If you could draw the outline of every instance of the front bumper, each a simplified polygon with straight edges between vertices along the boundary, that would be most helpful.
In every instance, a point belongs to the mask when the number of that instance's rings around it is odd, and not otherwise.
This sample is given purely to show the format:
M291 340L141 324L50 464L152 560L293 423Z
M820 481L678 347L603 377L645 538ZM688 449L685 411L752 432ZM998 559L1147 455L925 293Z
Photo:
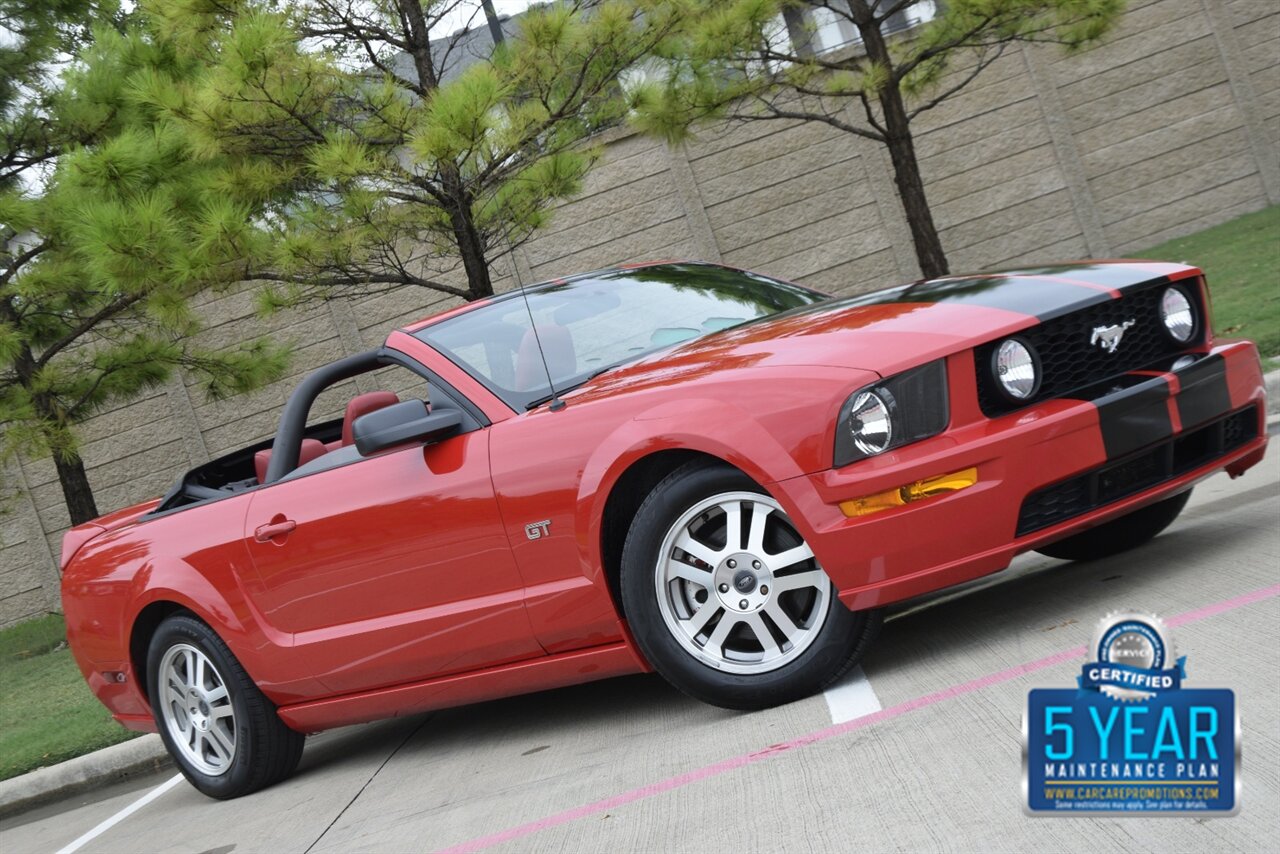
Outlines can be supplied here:
M968 581L1007 567L1013 557L1188 489L1197 481L1225 469L1234 477L1261 460L1266 447L1265 390L1256 349L1249 341L1218 344L1187 368L1174 372L1140 372L1127 375L1093 400L1055 399L997 419L984 419L973 404L974 361L966 353L951 357L948 366L953 404L952 426L939 436L849 466L777 482L772 486L838 589L840 599L854 611L878 607ZM979 470L975 486L866 516L846 518L839 503L970 467Z

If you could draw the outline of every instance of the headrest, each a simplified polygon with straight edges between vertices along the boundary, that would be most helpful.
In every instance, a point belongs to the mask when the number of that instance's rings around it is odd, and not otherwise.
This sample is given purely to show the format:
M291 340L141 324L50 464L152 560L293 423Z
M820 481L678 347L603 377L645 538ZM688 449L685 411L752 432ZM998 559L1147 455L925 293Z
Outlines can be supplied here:
M321 456L327 452L326 446L319 440L308 438L301 441L298 465L299 467ZM272 449L264 449L255 453L254 460L255 470L259 484L263 483L265 479L272 453Z
M398 396L392 392L384 391L375 391L359 395L351 399L346 408L342 431L342 445L347 446L353 444L354 440L352 430L355 420L361 416L399 402Z
M536 336L532 328L526 332L517 353L516 368L516 390L527 391L543 387L546 383L548 370L557 382L578 373L574 343L570 331L563 326L552 324L539 324ZM538 352L541 343L542 353Z

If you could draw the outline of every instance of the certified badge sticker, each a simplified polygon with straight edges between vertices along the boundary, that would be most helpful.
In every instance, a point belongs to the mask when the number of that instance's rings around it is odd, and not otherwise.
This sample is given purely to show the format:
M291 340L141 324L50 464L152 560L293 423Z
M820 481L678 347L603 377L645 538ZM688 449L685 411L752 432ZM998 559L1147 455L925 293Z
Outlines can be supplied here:
M1101 620L1074 689L1032 689L1023 723L1023 780L1026 811L1032 815L1101 814L1230 815L1239 810L1240 731L1233 692L1225 689L1185 689L1185 657L1177 659L1168 627L1155 615L1127 611L1110 614Z
M1148 700L1158 692L1179 688L1183 677L1185 658L1177 660L1175 667L1166 669L1167 662L1172 658L1172 646L1167 629L1159 617L1131 612L1110 614L1101 620L1092 644L1093 660L1083 667L1080 682L1081 687L1098 690L1111 697L1122 700Z

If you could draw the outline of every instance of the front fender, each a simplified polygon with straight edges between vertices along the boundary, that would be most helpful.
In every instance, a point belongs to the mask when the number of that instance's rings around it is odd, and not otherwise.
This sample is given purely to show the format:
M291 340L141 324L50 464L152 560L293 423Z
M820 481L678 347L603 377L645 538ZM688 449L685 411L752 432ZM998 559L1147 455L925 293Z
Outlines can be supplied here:
M835 425L840 407L851 392L878 379L877 373L839 368L809 367L798 369L761 368L740 371L708 392L695 397L674 397L658 402L619 426L604 438L589 456L578 483L576 531L599 533L607 500L625 472L648 455L671 450L693 451L713 456L740 469L767 490L775 482L830 467ZM579 535L579 543L586 566L603 566L600 537ZM785 492L769 490L804 533L806 527Z

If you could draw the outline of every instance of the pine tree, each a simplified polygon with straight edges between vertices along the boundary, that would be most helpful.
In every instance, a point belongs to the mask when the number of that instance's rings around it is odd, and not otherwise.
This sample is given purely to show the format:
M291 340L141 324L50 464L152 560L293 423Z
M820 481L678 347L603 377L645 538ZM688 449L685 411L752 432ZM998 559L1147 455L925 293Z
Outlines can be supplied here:
M185 125L203 151L235 160L247 180L289 190L290 196L264 223L271 252L247 260L244 276L276 283L273 298L280 302L335 295L365 295L412 285L472 301L493 294L492 263L546 224L553 204L576 194L598 154L589 137L624 118L628 106L618 79L651 52L674 27L678 6L653 0L563 1L531 8L496 46L477 5L450 0L298 0L287 5L261 0L152 0L149 6L169 36L204 58L211 70L197 87L153 90L152 99ZM475 10L474 30L449 32L458 8Z
M958 94L1014 44L1050 41L1072 51L1097 41L1115 25L1123 9L1124 0L941 0L929 5L918 0L697 0L680 37L666 40L663 73L635 93L640 125L672 141L688 136L697 122L728 117L743 121L778 120L824 123L840 131L881 144L889 152L897 191L910 229L920 269L926 277L945 275L950 269L927 199L914 144L912 125L919 116ZM853 36L847 45L824 51L815 38L817 9L833 25ZM922 5L937 7L934 19L902 32L914 10Z
M199 68L175 50L146 37L110 3L67 0L58 3L0 0L0 11L15 36L0 51L5 74L0 97L0 255L0 453L52 454L73 525L99 515L77 442L76 425L103 407L126 400L167 380L176 368L196 372L212 396L250 390L281 374L286 351L269 341L251 341L232 351L214 352L196 347L191 336L200 329L191 301L202 292L236 281L256 231L248 224L264 199L236 182L225 161L194 157L184 133L158 120L158 112L135 96L140 90L187 79Z

